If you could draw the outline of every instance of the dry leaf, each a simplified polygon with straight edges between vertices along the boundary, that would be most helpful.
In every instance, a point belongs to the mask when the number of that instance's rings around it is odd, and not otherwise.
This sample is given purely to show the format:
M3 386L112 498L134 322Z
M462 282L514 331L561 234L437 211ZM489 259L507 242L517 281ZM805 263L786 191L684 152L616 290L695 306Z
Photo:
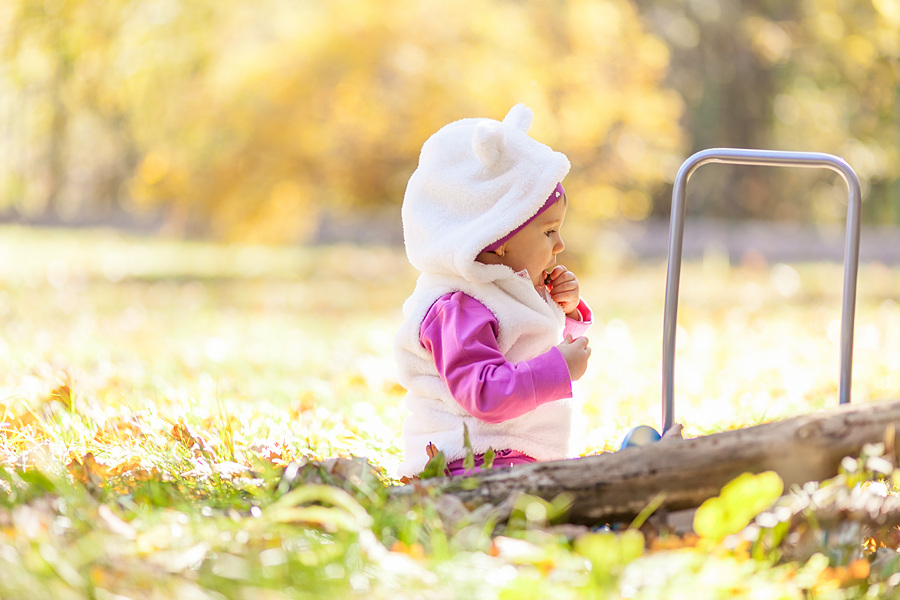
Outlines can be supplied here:
M67 409L71 408L72 402L72 391L69 385L65 383L63 383L56 388L43 400L44 404L49 404L55 401L60 403Z
M418 543L407 544L397 539L391 546L390 551L405 554L417 560L425 560L425 552L423 546Z
M143 457L139 455L131 455L129 458L109 467L107 472L109 476L118 476L137 470L145 470L143 467Z
M851 562L848 566L848 574L850 578L857 580L867 579L870 571L870 563L864 557Z
M432 443L428 442L430 443L426 446L426 452L429 458L434 458L438 451L437 447Z
M68 471L76 481L86 484L91 484L99 486L107 479L109 470L106 466L96 461L92 452L89 452L80 459L73 459L66 467Z
M199 457L202 454L212 454L214 450L213 445L185 422L183 417L179 417L178 423L173 426L171 432L172 438L183 444L194 452L195 457Z
M37 415L29 409L27 409L21 414L11 418L4 417L4 421L6 425L3 430L10 432L20 430L30 425L37 423L38 419Z
M111 444L128 439L142 439L146 437L143 427L132 417L127 420L119 419L111 419L107 421L103 427L98 430L93 439L93 441L103 444Z

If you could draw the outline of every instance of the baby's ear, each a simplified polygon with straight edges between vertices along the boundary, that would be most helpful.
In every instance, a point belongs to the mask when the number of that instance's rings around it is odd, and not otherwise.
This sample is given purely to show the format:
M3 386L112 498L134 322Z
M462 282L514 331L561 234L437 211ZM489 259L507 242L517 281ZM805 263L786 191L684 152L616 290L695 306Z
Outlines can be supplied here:
M478 124L475 129L472 143L474 152L480 161L485 167L489 167L494 164L500 159L506 142L503 128L499 122L486 120Z
M532 124L534 116L533 111L522 103L519 103L512 107L504 119L503 123L525 133L528 132Z

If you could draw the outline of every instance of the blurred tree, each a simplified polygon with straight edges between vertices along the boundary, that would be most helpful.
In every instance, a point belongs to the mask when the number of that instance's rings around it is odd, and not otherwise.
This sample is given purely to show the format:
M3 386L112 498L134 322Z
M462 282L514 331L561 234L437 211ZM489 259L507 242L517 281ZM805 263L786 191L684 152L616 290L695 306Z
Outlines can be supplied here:
M772 100L772 142L781 146L796 144L796 139L846 158L864 181L867 188L864 212L870 222L900 223L900 70L900 0L873 0L865 2L842 0L807 0L799 4L796 20L749 23L758 54L777 65L778 91ZM810 208L815 216L842 214L840 203L835 201L833 189L822 187L813 191ZM774 27L776 52L772 51L771 33Z
M451 120L471 116L502 117L515 102L524 101L536 111L534 136L568 153L575 167L569 181L585 199L591 216L643 218L649 209L651 192L672 170L683 150L683 136L678 124L682 101L660 84L668 66L668 50L656 37L645 32L633 4L627 0L545 0L451 3L434 0L334 1L224 0L209 3L168 0L113 0L100 7L95 0L59 0L56 13L42 0L17 0L7 27L16 34L3 52L18 74L18 88L49 99L58 87L66 97L59 128L31 127L28 136L48 151L22 164L15 174L24 188L31 188L51 149L63 148L59 180L75 190L74 164L89 157L95 171L84 176L94 187L78 188L78 197L93 200L100 194L97 170L102 166L130 174L126 198L115 196L123 206L163 207L182 230L255 240L293 240L312 230L321 211L347 211L398 204L424 138ZM24 59L30 52L46 63L65 67L66 78L39 77ZM109 163L93 152L108 137ZM90 123L91 128L73 126L76 121Z
M806 0L790 4L765 0L689 0L637 0L653 29L666 40L674 55L667 82L681 94L687 107L683 124L690 131L692 151L718 146L761 148L827 152L842 156L857 170L866 188L865 214L869 221L900 223L900 154L898 150L898 87L900 83L900 1ZM698 185L692 187L690 207L696 212L727 217L766 217L828 221L844 219L846 190L829 173L799 177L783 170L716 167L716 172L698 171ZM654 213L668 215L670 197L658 194L654 203Z
M21 86L23 93L10 113L20 115L18 128L26 143L37 142L38 150L33 154L37 168L29 170L30 182L24 172L16 173L12 171L5 174L7 178L5 187L21 192L24 197L37 196L37 209L48 214L56 214L59 197L64 184L66 168L63 153L64 142L69 123L69 113L65 105L64 96L72 76L74 55L64 26L66 14L59 14L65 5L24 1L7 8L14 14L7 16L2 38L8 40L5 57L10 60L4 73Z
M643 31L633 5L625 0L445 3L434 0L387 0L376 5L358 0L292 3L269 0L249 7L233 6L216 32L216 64L203 74L187 102L189 114L156 130L158 150L147 154L133 191L146 202L169 202L187 228L210 225L217 234L259 239L291 239L315 226L317 213L398 204L424 138L451 120L471 116L502 117L515 102L524 101L537 111L533 135L567 152L575 166L571 181L582 190L596 216L629 215L640 219L648 212L650 192L663 178L681 152L680 99L660 85L669 56L661 41ZM173 167L160 177L158 164Z
M183 10L177 0L14 0L0 15L0 54L3 58L0 83L11 99L6 108L10 125L0 141L12 158L0 173L0 203L23 215L85 220L84 212L94 219L109 219L118 211L131 209L127 185L145 150L138 136L147 119L154 119L171 98L158 90L162 84L177 90L177 84L202 58L203 43L173 26L176 19L190 23L203 6L193 1L191 11Z
M871 187L866 209L871 218L900 221L898 202L898 0L809 0L786 4L763 0L474 0L462 4L427 0L329 0L6 0L0 12L0 205L25 216L44 213L67 217L115 211L162 211L177 231L271 242L301 239L315 229L322 214L396 209L425 137L452 120L472 116L502 117L514 103L524 101L537 112L532 135L569 155L574 167L566 183L583 199L576 206L582 217L639 219L668 212L667 184L689 151L717 145L818 150L846 156ZM838 186L799 184L780 175L739 172L716 175L693 207L732 216L839 217Z

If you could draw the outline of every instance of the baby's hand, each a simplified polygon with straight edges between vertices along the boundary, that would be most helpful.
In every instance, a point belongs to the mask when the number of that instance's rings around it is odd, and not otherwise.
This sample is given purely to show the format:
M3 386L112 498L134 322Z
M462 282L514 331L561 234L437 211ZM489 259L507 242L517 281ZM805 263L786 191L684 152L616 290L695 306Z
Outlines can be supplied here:
M567 335L565 340L561 344L557 345L564 357L572 381L578 380L585 373L588 359L591 353L587 338L581 337L573 340L571 335Z
M580 315L577 310L580 300L580 288L577 279L574 274L561 265L557 265L548 274L546 279L548 288L552 299L560 306L566 315L580 321Z

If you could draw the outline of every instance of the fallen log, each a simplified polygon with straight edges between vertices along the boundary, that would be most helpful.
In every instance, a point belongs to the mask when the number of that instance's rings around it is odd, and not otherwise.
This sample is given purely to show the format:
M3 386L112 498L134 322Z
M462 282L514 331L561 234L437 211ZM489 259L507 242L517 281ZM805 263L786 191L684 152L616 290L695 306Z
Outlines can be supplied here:
M564 493L571 497L572 502L568 517L569 522L587 524L630 520L653 502L660 502L660 510L671 512L694 508L719 493L723 485L744 472L756 473L771 470L781 475L786 490L792 485L834 477L844 456L857 457L865 444L885 441L896 465L893 435L900 427L900 400L849 405L760 425L695 438L669 440L645 446L569 460L530 464L483 472L467 477L435 478L396 488L392 491L395 496L412 495L418 486L432 487L458 498L471 508L483 504L499 505L515 494L523 493L551 500Z

